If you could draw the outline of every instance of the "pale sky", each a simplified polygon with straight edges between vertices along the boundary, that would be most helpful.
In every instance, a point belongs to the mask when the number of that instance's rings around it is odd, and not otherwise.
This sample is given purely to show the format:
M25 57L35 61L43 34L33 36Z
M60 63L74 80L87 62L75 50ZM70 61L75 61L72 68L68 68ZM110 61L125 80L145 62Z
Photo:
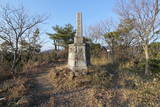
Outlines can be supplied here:
M53 47L52 42L45 33L48 32L53 33L52 26L58 25L63 26L66 24L73 24L71 25L75 26L75 20L76 22L75 16L77 12L82 12L83 16L83 23L84 29L91 25L93 25L103 20L111 19L116 19L116 16L113 10L114 6L115 8L116 2L118 0L0 0L0 5L4 6L2 5L8 4L15 7L22 5L24 6L26 10L29 10L29 13L37 15L44 15L49 16L49 19L44 24L40 26L41 28L42 36L41 34L41 39L44 41L42 50L52 49Z

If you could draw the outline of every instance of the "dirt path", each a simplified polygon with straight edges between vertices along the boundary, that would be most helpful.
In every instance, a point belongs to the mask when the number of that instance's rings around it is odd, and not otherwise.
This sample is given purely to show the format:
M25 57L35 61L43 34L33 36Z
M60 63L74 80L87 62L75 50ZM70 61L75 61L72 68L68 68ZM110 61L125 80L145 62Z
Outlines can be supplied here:
M47 77L48 73L49 73L49 69L55 67L51 64L49 65L43 65L41 68L41 66L37 68L37 72L34 73L30 75L30 80L29 85L30 83L30 88L29 95L31 95L32 99L32 101L30 107L38 107L43 104L47 102L49 100L50 96L52 93L52 92L54 89L53 85L51 84Z
M32 102L30 106L29 107L80 107L85 105L86 101L85 96L88 92L87 88L83 87L84 88L79 88L71 90L57 90L53 85L48 79L49 69L54 69L54 66L52 65L44 65L43 67L39 67L37 70L39 71L35 73L30 75L31 80L30 82L31 86L30 90L29 95L32 95ZM51 102L52 99L54 99L54 105L49 105L49 106L47 104ZM48 106L44 106L45 104Z
M88 92L87 88L83 87L85 88L79 88L67 91L65 91L61 92L61 91L56 93L51 96L53 96L55 100L54 107L84 107L88 106L86 104L86 99L87 101L85 94L86 96ZM89 105L88 107L90 107Z

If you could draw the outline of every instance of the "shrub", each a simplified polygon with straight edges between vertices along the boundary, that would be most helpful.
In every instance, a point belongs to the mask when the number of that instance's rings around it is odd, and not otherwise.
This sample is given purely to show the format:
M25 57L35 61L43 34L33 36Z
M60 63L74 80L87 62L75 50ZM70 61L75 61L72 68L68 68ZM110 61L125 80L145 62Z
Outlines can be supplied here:
M6 80L12 77L12 76L11 72L7 71L0 71L0 81Z
M150 70L155 73L156 73L160 72L160 59L150 59L149 62Z

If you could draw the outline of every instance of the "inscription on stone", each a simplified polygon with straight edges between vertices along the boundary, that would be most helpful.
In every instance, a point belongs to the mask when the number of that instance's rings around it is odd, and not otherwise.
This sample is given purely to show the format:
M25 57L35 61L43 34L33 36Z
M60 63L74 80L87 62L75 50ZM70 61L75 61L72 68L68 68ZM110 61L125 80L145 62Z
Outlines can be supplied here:
M82 21L82 13L78 12L80 13L77 13L77 19L76 23L77 23L76 36L83 36L83 32L82 28L83 30Z

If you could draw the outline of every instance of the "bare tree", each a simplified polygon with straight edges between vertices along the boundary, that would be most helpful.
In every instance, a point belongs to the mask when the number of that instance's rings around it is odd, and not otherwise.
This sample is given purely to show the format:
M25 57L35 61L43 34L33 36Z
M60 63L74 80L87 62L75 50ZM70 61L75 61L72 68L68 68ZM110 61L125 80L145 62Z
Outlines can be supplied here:
M112 63L116 64L118 62L118 58L116 58L116 56L119 57L121 56L117 54L125 54L122 56L126 56L128 49L132 47L130 46L134 46L137 45L137 38L135 34L134 34L132 30L133 28L131 24L133 20L127 19L120 21L120 24L114 24L113 21L103 21L96 25L89 28L89 34L92 39L96 44L97 42L106 47L108 48L106 50L110 49L111 54L110 54L112 61ZM122 49L123 51L120 50Z
M16 67L19 62L20 58L20 41L27 36L28 32L37 25L41 23L45 20L45 18L40 16L32 17L34 16L29 16L26 11L25 11L23 7L16 9L18 8L11 8L7 6L6 7L2 7L1 9L0 26L0 40L3 41L8 42L10 45L12 49L13 56L14 56L11 69L13 73L15 73Z
M159 7L158 0L120 0L116 9L116 11L121 18L122 19L133 19L134 21L133 26L134 24L134 29L137 33L141 44L142 44L145 55L145 74L149 74L149 61L148 46L150 43L157 39L157 30L158 32L160 22L159 17Z
M95 43L99 43L105 45L106 45L106 41L104 37L105 34L114 30L117 28L116 24L111 20L104 20L106 21L101 21L101 22L95 25L89 26L89 29L88 27L86 35Z

